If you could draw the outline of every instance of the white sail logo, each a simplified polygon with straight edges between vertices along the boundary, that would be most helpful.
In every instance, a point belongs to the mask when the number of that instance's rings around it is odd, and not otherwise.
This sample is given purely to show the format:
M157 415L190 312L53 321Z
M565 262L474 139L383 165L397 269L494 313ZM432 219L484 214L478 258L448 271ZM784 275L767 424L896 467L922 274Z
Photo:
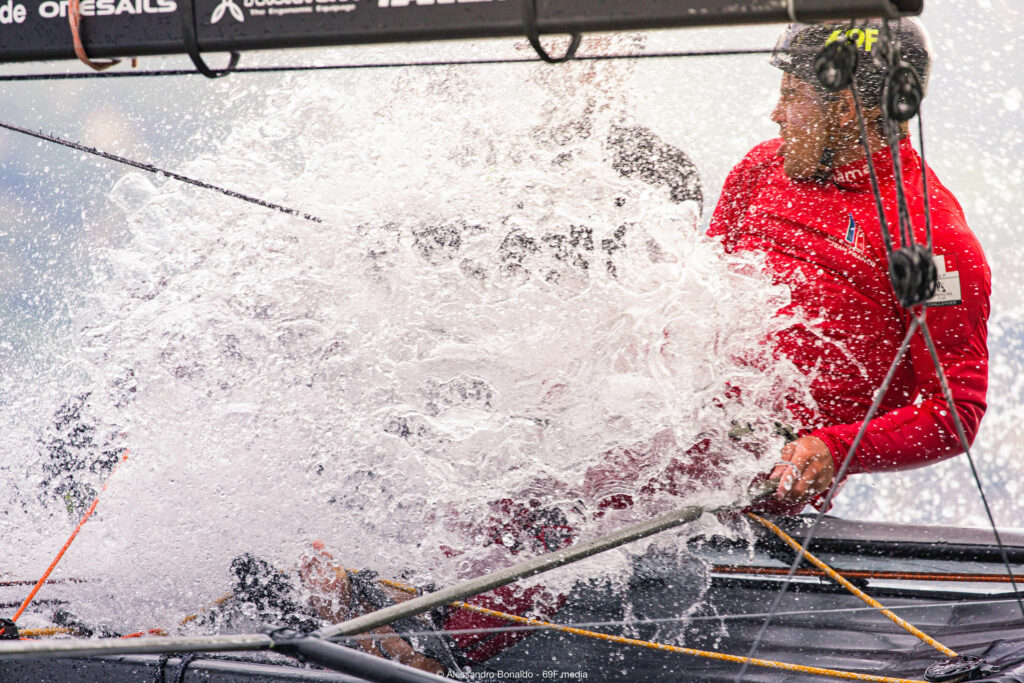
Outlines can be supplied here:
M211 16L210 24L217 24L224 15L227 10L237 21L244 22L244 15L241 8L235 2L235 0L221 0L220 4L215 8Z

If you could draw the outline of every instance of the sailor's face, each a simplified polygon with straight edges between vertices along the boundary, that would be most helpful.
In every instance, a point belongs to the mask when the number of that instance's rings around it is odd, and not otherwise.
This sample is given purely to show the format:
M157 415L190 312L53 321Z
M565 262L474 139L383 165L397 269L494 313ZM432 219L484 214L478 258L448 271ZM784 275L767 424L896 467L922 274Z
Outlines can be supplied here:
M784 158L784 170L788 177L795 179L809 179L817 173L827 138L827 118L823 101L812 86L788 73L784 73L780 89L780 97L771 117L773 121L779 125L784 144L779 152Z

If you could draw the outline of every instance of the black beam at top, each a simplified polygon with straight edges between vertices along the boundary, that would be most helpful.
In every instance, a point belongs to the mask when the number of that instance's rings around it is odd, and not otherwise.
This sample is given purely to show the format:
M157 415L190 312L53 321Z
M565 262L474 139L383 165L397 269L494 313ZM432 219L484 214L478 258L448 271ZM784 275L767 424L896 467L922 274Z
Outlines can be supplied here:
M93 58L124 57L186 53L182 38L183 21L194 21L201 51L234 51L377 43L524 36L522 0L194 0L195 17L184 17L180 0L80 0L81 34L86 53ZM921 13L923 0L525 0L536 2L538 28L542 34L548 34L783 22L792 20L813 21L874 16L909 16ZM75 58L68 21L68 0L0 0L0 63Z

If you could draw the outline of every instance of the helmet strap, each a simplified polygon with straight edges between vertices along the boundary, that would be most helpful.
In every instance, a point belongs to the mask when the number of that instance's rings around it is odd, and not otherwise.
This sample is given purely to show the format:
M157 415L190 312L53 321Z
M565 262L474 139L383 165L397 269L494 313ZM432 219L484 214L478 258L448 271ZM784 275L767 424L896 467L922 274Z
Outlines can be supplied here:
M812 178L816 181L822 183L827 182L831 175L834 168L837 151L836 147L837 117L835 108L839 98L829 92L830 96L825 98L825 103L824 107L826 115L827 127L826 137L818 164L818 169Z

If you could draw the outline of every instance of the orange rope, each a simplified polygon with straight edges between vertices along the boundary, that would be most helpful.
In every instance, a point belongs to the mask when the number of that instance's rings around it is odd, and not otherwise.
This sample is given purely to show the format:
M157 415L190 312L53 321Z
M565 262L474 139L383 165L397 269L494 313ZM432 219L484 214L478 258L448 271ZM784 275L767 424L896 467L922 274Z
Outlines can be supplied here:
M220 606L221 605L234 597L234 593L228 593L206 605L197 612L185 617L179 621L179 625L183 626L197 619L201 613L212 607Z
M127 459L129 450L125 449L123 456L116 464L101 489L100 493L80 520L71 534L42 576L36 583L31 591L14 615L11 621L17 621L22 614L29 605L64 555L86 522L91 516L95 510L102 494L106 490L110 480L116 472L121 463Z
M863 601L879 610L888 618L896 624L949 657L955 657L959 654L935 640L898 616L859 589L819 559L804 549L801 545L772 522L752 513L745 513L750 517L774 532L791 547L834 580Z
M609 642L736 663L748 663L756 666L829 677L877 683L926 683L915 679L905 679L801 665L777 661L759 659L695 649L601 633L505 613L457 600L451 606L521 624L534 626ZM746 514L776 533L786 542L832 578L899 625L950 657L956 657L957 653L934 640L882 606L806 550L774 524L752 513ZM16 614L14 620L19 617L46 580L98 504L98 496L78 524L70 537ZM379 583L415 595L418 590L407 584L389 579L378 579ZM25 631L23 636L54 635L70 632L70 629L51 628ZM131 638L149 635L167 635L163 629L152 629L126 635L121 638ZM187 616L178 623L183 625L197 618L198 613ZM213 602L218 606L233 596L227 595ZM101 491L106 491L109 476ZM118 465L127 458L127 450Z
M134 638L153 635L158 636L168 636L167 632L163 629L155 628L120 636L121 639Z
M81 19L79 7L79 0L69 0L68 7L68 12L69 24L72 35L74 52L79 59L88 66L97 71L101 71L120 63L120 60L112 60L104 62L96 62L90 59L86 52L81 39L80 23Z

